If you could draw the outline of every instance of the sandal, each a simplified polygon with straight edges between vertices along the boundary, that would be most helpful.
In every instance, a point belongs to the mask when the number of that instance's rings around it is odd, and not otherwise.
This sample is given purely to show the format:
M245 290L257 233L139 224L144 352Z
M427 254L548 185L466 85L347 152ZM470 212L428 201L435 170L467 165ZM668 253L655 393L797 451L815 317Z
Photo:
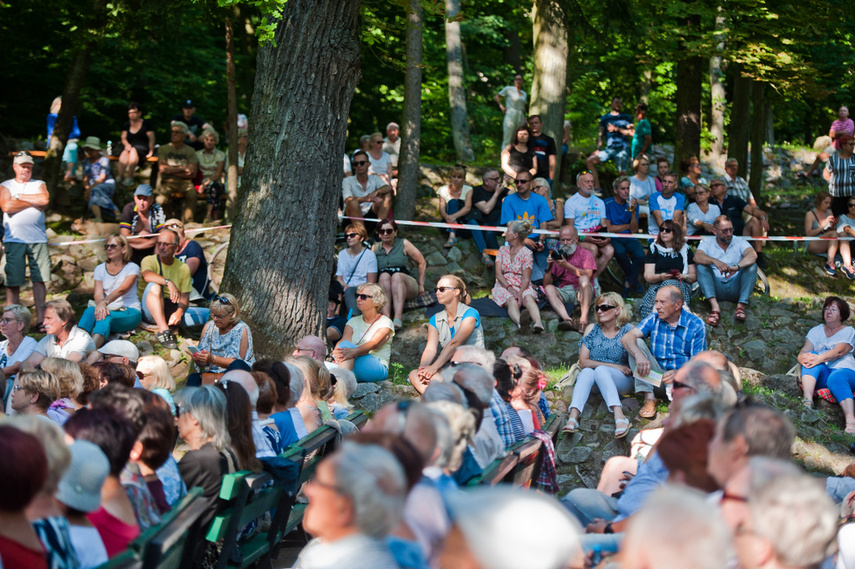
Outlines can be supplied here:
M720 320L720 310L712 310L709 315L706 322L711 326L715 327L719 324Z
M855 435L855 423L848 423L847 422L846 427L844 432L847 434L851 435Z
M458 240L457 237L449 237L449 238L444 245L444 248L448 249L453 247L457 244Z
M544 327L542 323L538 323L534 325L532 330L534 334L540 334L544 332Z
M618 439L626 436L629 430L629 426L630 424L628 419L624 417L624 418L615 420L615 427L614 438Z
M566 423L562 429L562 432L575 433L578 428L579 424L577 418L570 418Z
M734 314L734 318L738 321L745 322L747 316L746 311L744 306L737 306Z
M482 257L482 261L488 269L494 266L494 262L491 256L483 252Z
M577 324L572 319L568 320L564 320L558 323L558 330L563 331L577 331Z
M812 409L814 408L813 404L813 400L811 398L803 397L802 404L805 409Z

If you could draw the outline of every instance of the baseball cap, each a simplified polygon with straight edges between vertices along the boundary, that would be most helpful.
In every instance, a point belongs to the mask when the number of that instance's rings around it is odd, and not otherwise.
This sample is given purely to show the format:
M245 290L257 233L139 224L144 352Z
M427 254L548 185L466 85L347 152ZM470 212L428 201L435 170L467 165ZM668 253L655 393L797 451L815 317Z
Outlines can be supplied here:
M136 189L134 193L135 196L153 196L153 189L151 185L145 184L140 184Z
M109 460L103 451L94 443L84 440L77 440L68 447L71 454L71 464L61 479L54 495L58 501L73 509L88 513L97 510L101 503L101 488L109 473L110 467Z
M195 106L192 101L192 100L187 99L189 100L185 100L184 105L183 103L183 108L195 108Z
M15 153L14 162L15 165L26 164L33 164L34 162L33 158L27 151L21 151L16 154Z
M132 342L125 340L112 340L101 347L98 352L104 355L111 355L125 357L132 363L135 365L139 358L139 352L137 348Z

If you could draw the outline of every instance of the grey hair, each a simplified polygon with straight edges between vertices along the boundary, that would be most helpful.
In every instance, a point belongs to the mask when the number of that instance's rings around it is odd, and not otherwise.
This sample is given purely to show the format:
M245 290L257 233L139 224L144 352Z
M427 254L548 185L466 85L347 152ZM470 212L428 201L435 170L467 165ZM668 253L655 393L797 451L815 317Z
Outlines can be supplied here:
M532 186L539 187L544 187L548 190L550 189L549 182L546 178L542 177L537 177L532 180Z
M289 406L295 405L297 401L299 401L302 396L305 385L305 380L302 371L297 366L292 363L285 361L283 364L288 368L290 380L289 382L290 392Z
M492 368L485 369L476 364L468 363L464 363L454 368L456 372L453 376L453 381L459 385L464 389L473 393L485 408L489 407L492 399L495 382L492 372Z
M22 333L26 334L31 323L32 319L32 315L27 308L19 304L11 304L3 308L2 312L12 312L17 320L25 325Z
M756 487L752 478L748 504L754 532L769 541L782 565L793 567L816 567L827 557L833 553L836 547L838 512L833 500L826 494L824 486L820 480L802 472L795 472L778 476Z
M507 229L516 234L522 239L528 236L532 231L532 226L530 222L526 220L518 220L511 220L507 225Z
M690 566L694 569L726 569L731 555L731 535L715 505L707 502L703 494L687 487L667 486L653 493L644 508L631 518L622 547L627 558L637 558L650 567L685 567Z
M615 190L619 187L621 183L626 182L630 182L630 178L628 176L624 175L616 178L613 183L613 189L616 189ZM639 159L640 161L640 156ZM649 164L649 159L648 162Z
M231 441L227 426L226 399L222 391L211 385L204 385L197 387L185 387L176 394L175 398L182 408L182 413L190 413L196 420L204 436L210 439L212 446L218 451L224 451L230 446Z
M712 393L702 391L684 399L681 403L678 411L671 424L672 428L690 424L702 419L709 419L717 422L724 413L724 407L719 397Z
M461 388L450 380L443 377L442 382L435 379L430 383L422 396L423 403L430 403L438 401L449 401L466 407L466 402L465 397Z
M462 345L455 349L454 356L464 353L470 354L470 357L485 370L492 370L496 361L496 355L491 351L471 345Z
M383 538L398 523L402 516L406 498L406 482L402 466L390 452L378 445L353 443L345 440L340 449L330 458L335 475L335 482L338 493L349 498L353 505L354 523L361 533L377 538Z
M462 465L464 452L477 431L477 427L474 416L462 406L448 401L431 402L428 407L431 411L440 413L446 418L451 434L451 447L448 454L446 466L452 472L459 470Z
M576 182L578 186L579 180L580 180L582 176L587 175L592 173L588 171L582 171L578 173L576 177Z
M747 444L747 456L764 456L788 460L791 456L791 449L795 436L795 429L791 421L785 416L776 410L762 405L754 405L735 409L729 415L724 416L721 430L722 438L725 442L733 441L737 435L741 435Z
M431 419L437 435L437 447L440 451L438 456L432 465L442 468L447 468L451 460L454 447L454 440L448 417L433 406L436 402L449 403L448 401L437 401L427 405L431 414Z

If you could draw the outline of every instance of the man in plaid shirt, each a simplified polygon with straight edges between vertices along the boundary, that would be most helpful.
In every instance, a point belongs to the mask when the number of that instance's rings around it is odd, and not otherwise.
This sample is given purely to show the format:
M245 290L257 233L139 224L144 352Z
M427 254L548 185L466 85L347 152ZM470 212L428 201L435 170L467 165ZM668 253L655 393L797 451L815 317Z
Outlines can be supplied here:
M700 318L683 309L683 299L681 291L675 286L662 287L657 293L653 312L636 327L624 335L621 341L630 356L630 364L636 377L646 377L652 370L663 374L662 382L667 385L673 384L677 370L695 355L706 349L706 332L704 323ZM636 392L644 392L645 401L639 413L641 417L649 418L655 416L655 398L652 385L637 379L635 383ZM649 351L643 341L646 336L650 336L650 346Z

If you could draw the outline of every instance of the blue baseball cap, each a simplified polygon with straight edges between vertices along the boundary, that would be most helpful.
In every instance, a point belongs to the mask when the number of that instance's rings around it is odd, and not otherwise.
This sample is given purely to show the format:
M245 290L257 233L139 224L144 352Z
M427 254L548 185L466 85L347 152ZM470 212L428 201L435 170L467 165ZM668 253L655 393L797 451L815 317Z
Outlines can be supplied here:
M145 184L140 184L136 189L134 193L135 196L143 196L147 197L153 195L153 189L151 185Z

